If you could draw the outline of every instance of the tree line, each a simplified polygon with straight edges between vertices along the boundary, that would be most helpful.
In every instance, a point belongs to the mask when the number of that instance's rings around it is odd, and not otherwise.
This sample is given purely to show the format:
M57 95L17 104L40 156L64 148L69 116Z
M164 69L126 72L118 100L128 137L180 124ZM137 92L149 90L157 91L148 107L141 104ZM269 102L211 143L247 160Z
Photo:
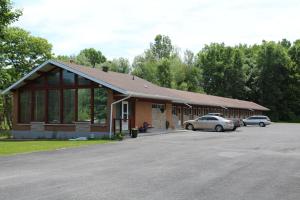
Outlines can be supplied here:
M284 39L278 42L263 40L261 44L249 45L242 44L234 46L229 46L223 43L212 43L204 46L199 52L195 53L190 50L185 50L182 55L181 50L173 45L171 39L165 35L157 35L144 52L136 56L131 65L128 59L124 58L107 59L100 50L92 48L85 48L76 55L53 55L52 46L46 39L34 36L24 29L9 26L22 15L21 11L13 8L10 0L0 0L0 90L3 90L26 74L34 67L51 58L67 62L72 60L76 63L95 68L104 66L108 66L111 71L123 73L131 73L156 84L160 86L233 98L257 102L271 109L267 114L275 121L295 121L300 122L300 39L293 42ZM0 95L0 129L11 129L11 95Z

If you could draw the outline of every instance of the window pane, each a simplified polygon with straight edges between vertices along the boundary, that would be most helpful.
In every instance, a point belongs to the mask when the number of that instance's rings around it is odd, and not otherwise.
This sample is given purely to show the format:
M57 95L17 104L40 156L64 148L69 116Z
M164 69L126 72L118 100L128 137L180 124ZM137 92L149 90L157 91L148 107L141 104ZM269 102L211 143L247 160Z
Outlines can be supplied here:
M44 82L45 78L44 77L40 77L38 78L34 81L34 85L38 87L44 86Z
M56 86L59 85L60 75L59 77L60 72L59 74L59 69L52 71L48 73L48 85L52 86Z
M78 89L78 121L90 121L90 94L91 90L89 89Z
M43 90L36 90L35 93L35 106L34 111L35 121L44 121L45 101L44 102L45 98L45 91Z
M63 70L63 84L66 85L74 85L75 79L74 73L70 72L66 70Z
M63 122L66 123L72 123L75 119L74 101L75 95L75 89L67 89L65 90L64 91L64 104L63 102L64 107L64 111L63 113L64 117Z
M87 79L81 76L78 76L78 84L81 85L90 85L90 81Z
M95 88L94 91L94 123L96 123L105 124L107 121L107 90L103 88Z
M59 90L49 90L48 97L48 119L49 123L59 123L60 121L60 94Z
M23 123L28 123L30 122L31 114L31 92L28 90L24 90L20 92L20 122Z

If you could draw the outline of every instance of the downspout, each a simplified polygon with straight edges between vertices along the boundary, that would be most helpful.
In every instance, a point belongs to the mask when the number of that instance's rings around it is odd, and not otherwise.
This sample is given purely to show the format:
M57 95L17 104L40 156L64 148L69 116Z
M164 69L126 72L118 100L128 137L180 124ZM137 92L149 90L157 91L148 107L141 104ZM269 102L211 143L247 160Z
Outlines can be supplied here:
M127 99L131 97L133 95L130 95L124 98L119 100L112 103L111 102L110 115L110 128L109 137L111 140L112 136L112 119L113 109L113 105L114 105Z

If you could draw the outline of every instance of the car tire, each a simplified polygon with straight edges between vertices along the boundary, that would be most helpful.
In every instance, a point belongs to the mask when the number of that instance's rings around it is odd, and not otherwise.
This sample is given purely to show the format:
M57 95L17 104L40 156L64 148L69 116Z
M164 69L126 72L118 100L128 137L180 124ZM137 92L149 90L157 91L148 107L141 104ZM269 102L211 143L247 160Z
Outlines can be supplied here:
M231 130L234 131L235 131L237 127L235 127Z
M265 127L265 124L263 122L259 122L259 126L261 127Z
M192 124L188 124L186 127L187 130L194 130L194 128Z
M216 131L219 132L223 132L224 130L222 126L221 125L217 125L215 128Z
M243 124L244 126L248 126L247 125L244 121Z

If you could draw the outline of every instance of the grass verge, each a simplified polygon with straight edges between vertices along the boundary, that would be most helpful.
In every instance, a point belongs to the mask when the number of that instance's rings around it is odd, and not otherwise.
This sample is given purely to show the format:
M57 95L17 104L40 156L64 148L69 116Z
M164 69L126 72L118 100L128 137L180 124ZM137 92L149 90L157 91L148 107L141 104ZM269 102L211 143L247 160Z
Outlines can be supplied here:
M28 153L42 151L48 151L60 149L65 148L71 148L96 144L103 144L111 142L111 140L89 140L85 141L0 141L0 156L7 155L11 155L23 153Z

